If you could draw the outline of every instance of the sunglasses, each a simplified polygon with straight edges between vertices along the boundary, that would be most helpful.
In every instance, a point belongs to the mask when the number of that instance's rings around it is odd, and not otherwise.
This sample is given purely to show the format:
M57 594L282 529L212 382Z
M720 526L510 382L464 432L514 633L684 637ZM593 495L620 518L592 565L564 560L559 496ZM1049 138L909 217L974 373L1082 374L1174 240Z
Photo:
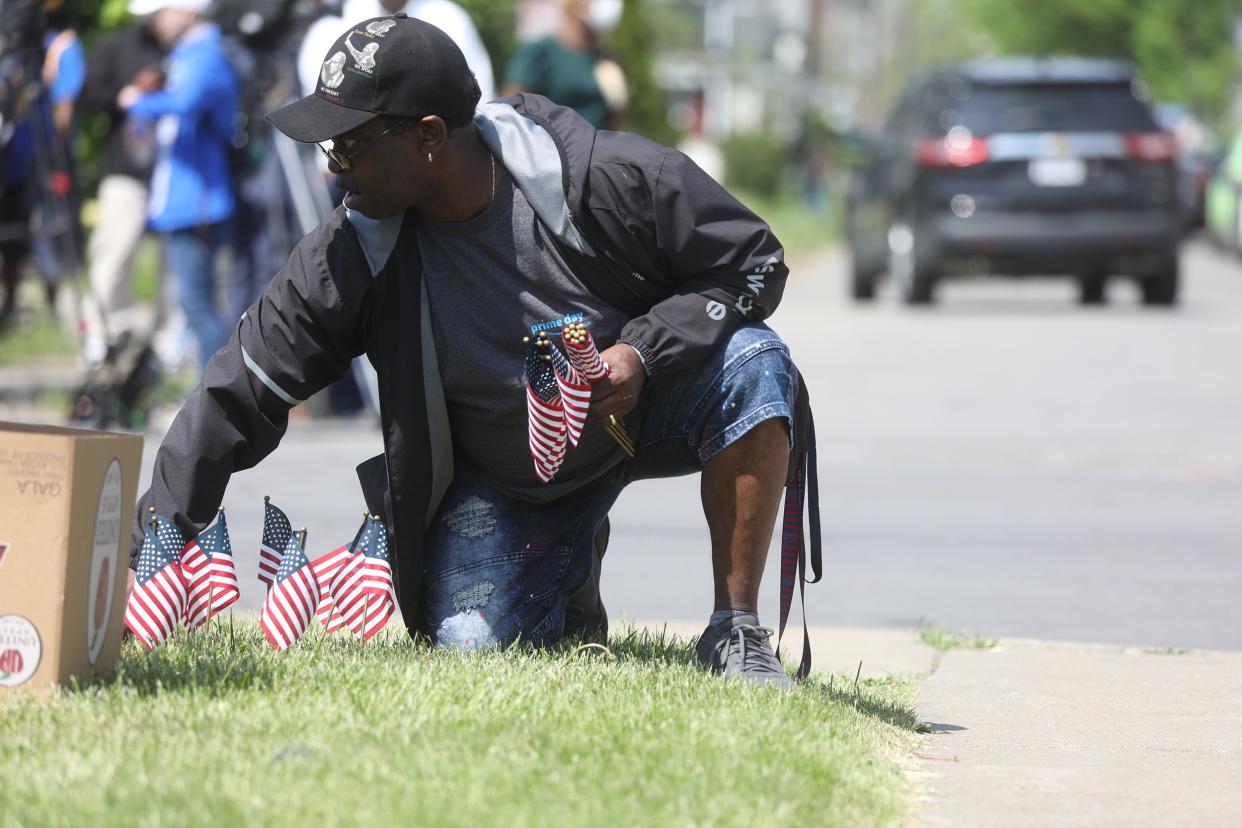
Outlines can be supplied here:
M343 152L333 148L324 147L322 143L315 144L321 150L331 163L335 163L341 172L348 172L352 170L354 158L366 148L371 146L381 138L401 128L411 119L407 117L401 119L385 130L369 139L362 141L347 152Z

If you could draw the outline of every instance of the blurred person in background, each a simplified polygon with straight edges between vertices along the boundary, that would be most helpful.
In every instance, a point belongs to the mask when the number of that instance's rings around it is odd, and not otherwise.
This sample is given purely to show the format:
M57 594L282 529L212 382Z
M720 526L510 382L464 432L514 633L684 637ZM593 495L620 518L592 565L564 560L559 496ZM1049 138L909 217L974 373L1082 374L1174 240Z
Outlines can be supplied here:
M619 64L601 50L600 35L612 29L621 18L622 0L560 0L561 20L551 34L529 41L518 48L507 64L502 94L506 96L521 92L533 92L574 110L596 128L616 128L618 118L627 103L628 93L623 72Z
M130 0L129 11L137 17L151 16L148 24L161 46L169 50L166 85L154 93L131 83L118 93L117 104L132 118L155 119L156 153L152 176L148 212L150 226L162 235L167 268L175 285L177 298L197 343L200 367L226 342L231 323L217 308L215 267L218 254L228 245L235 206L229 159L239 95L238 79L225 51L220 30L203 16L211 0Z
M86 334L83 345L83 359L89 365L97 365L106 357L108 347L132 327L133 281L134 257L146 226L149 180L155 153L154 123L150 118L130 117L116 102L121 90L130 85L149 93L162 88L164 80L160 65L165 53L148 25L139 21L105 35L93 47L80 100L82 114L100 114L108 118L103 140L102 176L97 193L96 223L88 244L90 295L85 314Z
M63 276L77 266L80 260L81 237L72 164L75 106L85 75L85 51L72 26L72 17L63 7L61 0L46 0L42 5L45 24L41 39L38 97L26 109L4 150L3 192L0 196L0 221L8 230L0 239L4 299L0 309L0 327L12 321L16 311L17 292L30 252L34 253L35 263L43 279L49 309L54 313L58 288Z
M297 75L297 53L306 32L319 18L339 10L339 4L283 0L215 0L212 17L225 34L225 46L241 84L240 108L235 121L230 158L236 201L233 242L232 277L229 287L227 318L236 319L254 302L298 241L330 208L326 194L319 200L304 195L307 173L294 143L284 139L290 154L279 143L282 139L264 119L265 113L301 96Z
M323 17L311 26L303 40L298 59L298 75L302 94L312 94L318 86L324 53L337 39L341 30L355 23L373 18L402 12L410 17L426 21L445 32L461 50L478 81L484 103L495 98L494 74L490 58L475 25L466 11L452 0L346 0L340 16Z

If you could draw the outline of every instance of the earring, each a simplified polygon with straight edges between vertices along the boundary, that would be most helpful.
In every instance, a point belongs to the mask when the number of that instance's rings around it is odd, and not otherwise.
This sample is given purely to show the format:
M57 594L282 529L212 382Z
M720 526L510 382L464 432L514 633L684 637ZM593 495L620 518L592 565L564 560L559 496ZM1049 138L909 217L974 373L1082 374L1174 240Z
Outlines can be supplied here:
M432 153L428 152L427 157L427 159L428 163L432 163L433 159Z

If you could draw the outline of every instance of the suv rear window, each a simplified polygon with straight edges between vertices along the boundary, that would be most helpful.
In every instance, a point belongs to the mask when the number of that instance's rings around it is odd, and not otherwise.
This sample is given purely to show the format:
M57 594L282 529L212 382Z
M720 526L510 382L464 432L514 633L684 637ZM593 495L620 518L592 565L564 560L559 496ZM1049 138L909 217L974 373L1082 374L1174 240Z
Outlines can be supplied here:
M940 125L944 130L960 124L979 134L1033 131L1104 131L1133 132L1156 131L1158 127L1147 105L1135 97L1129 83L1074 84L1057 83L1000 85L964 84L953 89L948 104L940 115Z

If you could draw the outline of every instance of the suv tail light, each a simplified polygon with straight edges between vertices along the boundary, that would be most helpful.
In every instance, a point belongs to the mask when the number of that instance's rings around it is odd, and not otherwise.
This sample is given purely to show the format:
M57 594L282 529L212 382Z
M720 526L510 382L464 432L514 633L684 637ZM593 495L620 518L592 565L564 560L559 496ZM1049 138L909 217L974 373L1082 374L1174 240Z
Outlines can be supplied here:
M1125 135L1126 150L1131 157L1137 160L1154 163L1168 163L1174 160L1176 153L1176 141L1173 135L1167 132L1145 132L1143 133L1129 133Z
M915 147L915 157L922 166L931 167L968 167L985 162L988 158L988 146L985 139L973 136L970 131L962 127L956 127L943 136L936 135L926 136L918 140Z

